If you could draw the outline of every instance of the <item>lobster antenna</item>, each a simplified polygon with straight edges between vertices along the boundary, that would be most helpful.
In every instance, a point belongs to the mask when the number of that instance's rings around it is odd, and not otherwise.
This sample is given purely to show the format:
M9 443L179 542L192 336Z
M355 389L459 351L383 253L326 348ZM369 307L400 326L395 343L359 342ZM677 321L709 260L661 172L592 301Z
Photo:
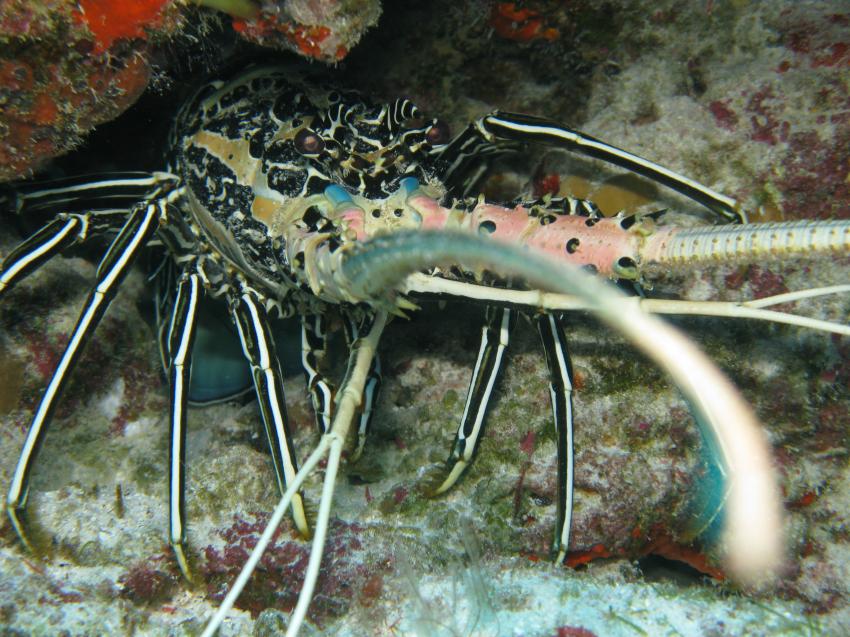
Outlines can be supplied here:
M359 299L377 302L386 298L386 291L400 287L408 274L445 263L457 263L470 269L485 268L500 274L522 277L529 285L580 297L601 320L623 334L651 359L668 371L693 408L706 440L715 442L728 475L729 495L723 533L723 550L727 567L734 578L747 585L761 584L775 577L783 558L781 500L770 458L768 442L753 412L731 383L703 353L682 333L660 319L648 314L613 287L569 264L559 263L525 250L466 233L419 230L383 235L351 247L340 254L323 247L317 255L318 269L323 271L323 280L332 281L330 274L337 273L341 291Z
M667 370L693 407L707 439L716 443L728 481L728 496L723 533L723 550L729 572L743 584L760 585L775 577L783 558L781 502L766 438L749 406L711 361L677 329L646 313L607 283L572 266L533 255L527 251L469 234L429 231L389 234L331 252L327 243L316 248L316 271L330 292L385 307L393 306L392 296L409 274L450 261L471 268L481 267L523 278L531 285L580 298L599 318L622 333L650 358ZM353 346L348 376L341 387L339 408L330 429L296 475L273 514L268 525L230 592L204 631L203 637L213 636L261 558L296 491L326 453L329 457L310 559L298 601L285 635L295 637L303 622L318 575L332 499L334 482L344 441L362 393L371 360L388 314L381 310L368 334Z

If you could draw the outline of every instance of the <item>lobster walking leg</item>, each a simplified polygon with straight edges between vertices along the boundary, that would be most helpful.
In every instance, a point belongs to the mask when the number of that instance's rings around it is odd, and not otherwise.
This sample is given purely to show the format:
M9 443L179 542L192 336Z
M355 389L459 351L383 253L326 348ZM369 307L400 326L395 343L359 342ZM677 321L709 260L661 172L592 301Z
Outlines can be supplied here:
M0 295L62 251L95 235L110 232L118 232L127 222L129 211L140 202L153 202L166 189L170 190L176 182L176 177L167 173L123 172L110 174L93 181L90 176L17 184L0 199L14 213L23 216L41 212L62 210L53 219L19 245L4 259L0 275ZM172 190L169 201L177 196L178 190Z
M488 307L486 321L482 331L479 353L473 373L462 418L451 451L444 468L426 481L436 486L425 485L429 494L435 496L444 493L455 484L471 461L480 441L485 421L485 416L493 390L503 366L505 350L509 342L510 333L515 322L516 312L507 307Z
M138 202L149 200L151 192L165 181L173 180L175 176L164 173L153 173L138 171L126 171L94 175L85 175L27 183L15 184L10 198L14 203L14 212L21 214L28 214L40 211L62 210L66 212L76 211L109 210L112 215L124 214Z
M191 580L189 565L186 553L185 486L186 427L188 398L191 373L191 359L196 325L197 309L203 290L199 276L194 273L183 275L179 280L172 318L168 332L168 347L169 357L168 374L171 396L169 462L169 540L181 571L187 579Z
M438 485L429 490L431 495L438 495L447 491L455 484L472 460L481 438L491 394L503 367L504 355L516 315L514 310L492 306L488 309L486 325L482 328L481 344L464 411L451 453L444 468L428 481ZM541 314L536 320L545 353L550 376L550 394L557 440L558 485L557 490L557 518L553 551L557 562L562 562L568 548L573 500L574 455L573 450L572 371L567 349L562 320L556 314Z
M174 179L173 175L135 171L127 171L93 175L85 175L38 182L16 184L12 193L13 208L16 213L28 214L39 211L61 210L68 211L110 210L124 213L139 201L148 200L151 191L164 181Z
M327 329L325 317L318 315L302 315L301 320L301 347L302 351L301 360L307 379L307 387L311 396L318 427L320 433L324 433L329 429L332 417L334 392L334 387L319 370L320 362L324 357L327 349Z
M747 223L747 218L737 201L682 175L655 163L548 119L526 115L496 111L480 119L471 125L486 140L492 142L501 141L539 143L558 147L599 159L627 169L665 185L701 204L728 222Z
M157 200L137 205L130 214L126 222L101 261L97 270L96 285L89 294L69 341L41 399L25 439L24 445L12 478L6 501L6 509L13 526L20 537L26 543L25 533L19 515L26 506L29 476L45 435L58 400L71 371L83 348L114 297L120 284L140 251L154 234L165 215L166 196Z
M468 195L482 174L488 160L499 155L514 152L524 143L537 143L561 148L608 162L649 178L674 190L705 206L726 222L747 223L747 217L737 201L702 184L651 161L549 119L514 113L495 111L474 122L448 143L434 149L433 154L444 161L443 182L458 195Z
M87 234L89 215L62 214L41 229L22 243L5 258L0 276L0 296L29 274L38 269L54 256L68 247L85 239Z
M240 293L230 293L230 309L242 343L244 353L251 366L256 393L261 410L280 491L284 492L298 470L295 454L289 430L290 426L286 410L280 363L276 351L264 305L258 293L244 284ZM310 530L302 496L297 493L292 502L292 514L296 526L302 535L309 536Z
M557 514L553 550L556 563L562 563L568 549L573 502L574 453L573 444L573 407L572 402L573 380L572 368L567 349L562 319L558 314L546 313L538 316L536 322L543 346L550 376L550 394L557 439Z

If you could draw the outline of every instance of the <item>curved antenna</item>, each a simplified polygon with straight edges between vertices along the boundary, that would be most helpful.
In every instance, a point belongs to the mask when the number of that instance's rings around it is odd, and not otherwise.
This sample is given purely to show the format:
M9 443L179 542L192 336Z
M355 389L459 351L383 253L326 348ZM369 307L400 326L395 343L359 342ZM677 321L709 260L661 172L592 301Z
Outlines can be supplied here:
M782 506L766 438L749 406L713 363L678 330L646 312L608 284L571 266L560 264L515 247L497 243L478 236L451 232L419 231L386 235L331 251L327 241L318 246L313 238L316 277L327 285L331 294L340 294L382 308L367 335L353 347L349 371L340 391L340 405L331 427L290 484L267 527L230 592L202 635L213 636L260 560L296 490L327 452L329 457L310 560L302 589L286 635L295 637L306 614L318 574L335 479L344 439L352 422L388 310L397 308L396 291L411 273L446 262L523 277L530 285L580 297L599 318L629 338L639 349L669 372L696 412L696 419L706 439L716 446L727 480L728 499L723 529L723 551L728 570L737 580L748 585L760 585L774 578L783 562Z
M356 298L386 304L387 292L403 284L407 275L441 263L458 263L469 269L486 268L499 274L522 277L531 286L580 297L601 320L628 338L635 346L667 371L691 405L705 438L715 442L729 481L729 497L723 536L725 561L732 576L745 584L756 584L774 577L782 560L783 550L781 536L782 505L771 462L767 439L751 409L726 377L684 334L658 318L643 311L618 290L573 266L558 263L525 250L464 233L419 230L376 237L336 256L323 246L317 254L317 268L329 282L331 273L346 284L344 292Z

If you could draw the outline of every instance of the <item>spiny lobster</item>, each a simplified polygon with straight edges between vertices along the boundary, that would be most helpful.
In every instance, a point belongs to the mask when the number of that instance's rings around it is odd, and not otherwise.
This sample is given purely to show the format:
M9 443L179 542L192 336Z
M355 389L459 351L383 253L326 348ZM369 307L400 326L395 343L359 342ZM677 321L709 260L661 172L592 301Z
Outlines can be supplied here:
M73 180L18 186L14 196L19 213L84 201L83 212L62 212L5 258L0 278L0 295L66 248L97 235L115 237L97 269L97 279L33 418L7 494L6 510L19 537L27 544L23 518L30 474L60 395L77 358L137 256L148 246L160 253L159 344L170 387L170 541L182 572L190 577L184 502L186 411L191 395L192 346L203 295L225 299L251 371L283 498L245 570L206 632L215 632L287 508L302 535L315 535L306 579L287 634L296 635L309 605L322 554L335 478L349 427L357 420L356 457L363 450L381 378L375 348L389 316L416 310L416 301L434 296L472 298L491 304L461 423L447 463L430 474L427 487L434 496L452 488L472 460L518 307L534 313L549 367L558 452L558 515L553 551L560 562L568 551L572 498L572 378L560 311L582 308L596 313L670 371L693 407L726 481L721 499L705 512L705 526L723 518L729 570L746 582L774 573L781 554L779 502L764 440L752 415L731 387L684 338L646 312L700 313L692 304L622 297L576 266L605 277L640 284L649 265L675 265L717 259L746 260L848 251L850 224L841 221L741 225L748 219L735 201L647 160L545 119L496 112L479 120L453 139L439 120L427 120L408 99L378 105L353 92L317 88L278 68L255 68L234 78L207 83L181 110L171 140L170 164L165 172L114 174L92 181ZM706 206L725 225L684 228L658 226L659 213L604 218L592 203L567 197L520 202L508 209L468 196L492 156L528 143L552 145L596 157L658 181ZM299 470L291 439L270 315L301 316L302 358L322 440ZM845 326L762 309L772 304L848 289L840 286L709 310L848 333ZM321 372L327 343L325 319L334 307L344 322L351 351L348 370L338 390ZM300 490L300 484L327 454L324 488L314 524Z

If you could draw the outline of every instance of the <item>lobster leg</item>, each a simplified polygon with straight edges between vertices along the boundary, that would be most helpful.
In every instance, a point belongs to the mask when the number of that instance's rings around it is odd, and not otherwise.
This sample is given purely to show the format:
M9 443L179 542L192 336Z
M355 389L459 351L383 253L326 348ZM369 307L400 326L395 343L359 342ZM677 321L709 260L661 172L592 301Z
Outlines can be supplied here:
M204 294L198 301L196 312L192 353L194 363L188 393L188 403L191 407L204 406L241 399L250 393L253 397L255 390L250 366L246 360L231 317L226 305L221 303L210 294ZM171 324L178 284L177 266L170 258L160 264L155 274L154 304L158 346L164 377L167 382L171 361L170 342ZM208 288L208 278L202 260L197 265L197 273L205 290L215 289L212 283ZM276 346L281 349L281 336L293 340L289 330L283 333L275 330Z
M177 178L166 173L155 173L132 171L94 175L77 176L52 180L15 184L9 196L14 212L23 214L60 209L64 211L81 211L100 210L107 213L104 218L118 216L125 217L127 210L140 201L150 200L151 191L164 182Z
M54 256L68 247L85 239L87 235L89 215L62 214L47 224L21 244L7 256L0 271L0 296L29 274L38 269Z
M373 409L379 393L382 381L380 358L376 351L372 358L364 387L358 426L356 446L350 457L350 462L356 462L360 457L364 448L373 413ZM367 331L373 321L371 317L359 321L343 312L343 320L346 337L349 347L352 348L359 340L363 331Z
M301 342L302 351L301 360L307 379L307 386L311 396L319 431L323 434L329 429L333 411L334 387L319 370L320 361L325 355L327 347L326 319L319 315L302 315L301 320Z
M167 200L164 196L158 200L137 205L131 212L125 223L98 266L95 286L88 296L69 341L43 395L29 429L7 494L6 509L12 524L23 541L27 543L19 514L25 508L28 494L28 482L32 467L42 444L55 407L72 369L83 347L102 317L136 257L153 235L164 217ZM27 255L21 255L12 264L24 263L19 271L26 271ZM30 261L38 260L37 256Z
M550 375L550 394L557 439L557 515L553 551L556 563L562 562L568 549L573 503L573 478L574 474L572 382L572 368L568 354L562 320L559 315L547 313L538 316L536 322L541 338Z
M153 202L171 184L176 183L176 177L167 173L124 172L111 174L93 181L91 176L78 177L16 184L0 197L0 201L13 212L20 215L59 210L63 211L14 249L5 259L0 274L0 295L59 253L93 235L119 231L127 222L129 211L139 202ZM172 196L176 196L177 191L172 191Z
M519 114L496 111L480 119L471 125L485 140L497 144L502 141L514 142L537 143L558 147L602 160L629 170L658 182L702 204L727 222L746 223L747 218L737 201L667 168L548 119Z
M203 290L198 274L183 274L178 284L173 313L167 337L169 357L168 373L171 396L169 462L169 540L180 568L185 577L191 581L190 571L185 549L186 539L185 500L186 413L191 372L191 359L196 323L196 313Z
M492 160L501 155L505 155L519 150L520 145L503 141L498 144L487 140L474 125L470 125L446 144L435 148L432 153L439 158L443 164L441 171L441 181L453 196L462 197L474 196L478 185L485 175Z
M444 493L455 484L471 461L479 443L485 420L486 413L492 392L503 366L504 353L509 342L510 332L515 322L516 311L506 308L493 306L488 308L486 322L483 328L478 356L471 381L463 414L451 452L444 468L437 474L428 479L426 488L430 495L435 496ZM436 485L431 489L430 484Z
M286 410L280 363L278 359L265 308L258 293L243 284L241 294L230 294L230 309L241 340L244 354L251 365L255 388L267 435L279 488L282 494L298 470L296 458L289 430L289 422ZM302 535L309 537L310 531L303 498L299 492L292 500L292 512L295 525Z

